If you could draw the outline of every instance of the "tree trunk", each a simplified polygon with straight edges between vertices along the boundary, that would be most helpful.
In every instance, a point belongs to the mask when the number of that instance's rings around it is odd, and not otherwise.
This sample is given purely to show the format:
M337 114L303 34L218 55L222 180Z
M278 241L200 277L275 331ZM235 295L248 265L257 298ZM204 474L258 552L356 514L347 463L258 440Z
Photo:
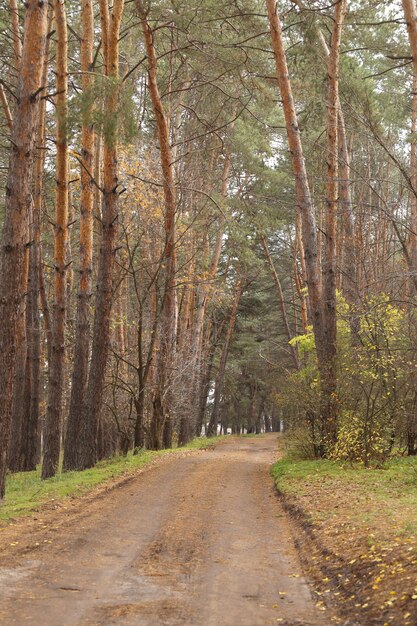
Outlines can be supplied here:
M218 328L212 330L212 340L210 343L210 337L211 333L207 333L206 349L201 359L200 372L197 389L198 393L196 402L198 411L197 413L196 426L195 432L197 436L201 435L206 412L207 402L210 389L211 374L213 369L215 352L217 345L217 339L221 334L224 325L226 320L224 318Z
M417 167L416 148L417 142L415 136L412 136L410 147L410 180L413 187L410 194L410 207L411 211L410 220L410 231L408 241L409 268L412 275L412 282L416 290L417 278L416 274L417 270ZM403 9L408 31L409 40L413 63L412 113L411 128L411 132L415 135L417 128L417 96L416 92L417 86L417 10L415 0L402 0Z
M2 105L3 111L9 130L12 131L13 127L13 120L12 115L8 101L2 84L0 82L0 98Z
M22 58L22 46L20 32L18 7L17 0L9 0L9 4L11 15L11 27L13 44L14 56L14 65L16 70L19 71Z
M359 331L359 316L356 309L358 302L357 271L357 256L355 230L355 224L351 191L350 172L350 157L343 114L339 105L338 127L339 171L339 190L340 208L343 218L343 244L342 267L342 291L350 307L350 322L353 339L356 337Z
M0 404L2 408L0 415L0 500L4 495L9 441L16 344L16 328L22 297L20 290L24 259L24 241L31 198L32 165L33 165L36 130L38 123L43 61L45 55L47 26L47 3L41 0L27 0L24 28L25 35L22 51L22 59L19 75L17 91L17 101L14 116L7 183L0 263L0 318L4 321L0 326L0 351L2 355L2 366L0 370Z
M40 353L41 343L39 301L39 279L38 281L40 258L39 238L40 232L40 214L35 206L34 198L32 236L30 252L27 306L27 356L25 372L25 387L20 447L20 471L31 471L36 469L37 459L37 443L40 394ZM35 190L37 185L35 181Z
M237 276L234 292L232 306L229 318L229 323L221 356L219 368L216 378L212 413L208 427L207 434L209 437L216 436L220 413L220 403L223 391L226 368L229 351L232 339L237 316L238 308L241 296L243 292L243 280Z
M29 270L26 323L27 345L27 362L25 375L26 379L20 449L20 471L35 471L38 460L38 434L40 391L41 340L40 311L40 285L39 278L41 270L41 216L44 190L45 134L46 100L42 100L40 107L40 114L37 135L37 151L34 172L32 219L30 230L31 237L29 257ZM48 73L50 38L48 37L44 61L42 83L46 85ZM51 7L48 12L48 33L54 16ZM47 341L49 346L49 337Z
M338 94L337 93L338 123L339 177L339 195L343 220L343 256L343 264L342 279L343 293L351 308L350 315L350 322L354 344L357 338L359 317L355 309L358 300L357 279L357 262L355 230L350 178L350 158L345 123L343 112ZM329 63L330 51L323 33L320 28L316 27L316 33L327 63ZM299 0L291 1L305 11L305 5Z
M148 62L148 75L149 89L156 122L161 161L165 210L164 220L165 232L164 262L165 280L160 328L160 346L157 364L157 383L153 404L154 410L152 432L154 433L153 446L157 449L161 447L171 447L172 431L172 381L175 350L176 312L176 219L177 203L171 149L169 138L169 126L160 95L157 80L157 61L152 31L147 20L147 13L141 0L135 0L141 22Z
M336 237L336 226L338 195L338 120L339 98L338 92L339 78L339 62L342 27L346 8L346 0L339 0L335 7L330 53L328 59L328 106L327 129L327 172L326 195L325 248L323 268L324 326L324 362L321 367L322 405L321 414L323 425L324 434L329 445L334 444L337 436L337 416L338 412L336 356L337 352L336 281L337 242Z
M289 343L293 337L291 331L286 310L283 294L281 284L268 248L265 237L261 234L261 243L268 261L275 284L276 288L281 312L288 341ZM297 352L294 346L290 344L291 355L295 366L298 371L300 368Z
M135 403L136 415L134 437L134 449L141 449L145 447L145 431L144 426L145 406L145 402L144 389L139 387L137 395L134 400Z
M301 214L302 228L302 241L304 248L304 254L308 292L314 332L316 340L316 347L320 360L322 360L323 332L323 318L321 285L317 244L316 219L308 181L299 128L288 70L280 20L276 12L275 0L266 0L278 82L281 95L286 125L288 142L292 160L293 171L295 179L297 210Z
M102 408L106 366L108 357L110 334L110 319L112 303L112 288L116 233L118 214L118 181L117 150L118 128L117 121L119 97L117 84L119 71L119 34L124 5L124 0L115 0L110 18L107 14L108 6L105 0L100 1L102 24L108 23L108 31L102 31L103 49L107 50L106 61L107 76L110 80L105 102L105 110L106 114L103 153L104 170L103 178L102 230L94 322L91 362L88 380L86 407L81 429L78 466L81 469L92 467L97 459L97 441Z
M68 180L67 103L68 87L67 64L68 42L66 16L64 0L54 0L54 6L57 44L56 49L56 82L57 94L56 101L57 113L56 136L57 145L56 166L56 199L55 222L54 257L55 272L54 277L54 303L53 307L51 359L49 370L48 402L44 438L44 451L42 469L42 478L46 479L55 475L58 469L61 439L61 428L65 359L66 280L67 261L66 254L68 215Z
M284 112L288 140L295 179L297 208L300 212L302 221L302 236L304 247L307 283L313 328L319 367L323 388L322 411L323 433L324 439L334 439L335 421L332 414L334 407L333 391L335 386L332 348L334 341L334 320L332 316L334 301L332 294L334 278L333 265L333 243L332 225L334 201L333 190L328 187L327 191L331 209L327 212L330 216L327 257L328 261L326 291L328 299L324 304L321 286L319 258L318 254L315 209L311 197L300 134L288 71L280 21L277 14L274 0L266 0L278 80ZM329 90L329 111L331 102L332 116L331 120L332 138L336 127L336 154L331 154L332 168L337 167L337 116L338 94L334 86L335 82L330 74L331 95ZM338 48L340 39L334 39L333 44L337 57L335 66L329 59L329 73L338 68ZM338 21L334 31L334 37L339 38L340 25ZM343 1L336 4L336 11L340 13L340 6L345 6ZM326 329L331 331L331 337L326 337Z
M13 396L11 426L11 438L9 454L9 470L16 472L20 470L20 449L22 437L24 401L26 381L27 363L27 321L30 317L31 312L28 307L28 296L23 298L16 329L16 345L15 368L15 377L13 385ZM24 255L24 261L20 291L23 295L28 293L29 257L29 233L27 228L26 237L26 243ZM29 222L31 221L29 210Z
M202 421L206 406L207 395L203 391L206 387L206 381L207 369L211 370L211 365L204 362L202 357L203 337L203 330L210 299L211 292L213 288L213 283L216 277L222 249L225 224L225 217L222 213L219 219L218 230L210 262L208 275L199 287L197 297L197 310L195 316L194 330L192 340L192 372L193 380L190 392L191 396L190 407L196 407L193 428L189 430L200 437L202 426ZM230 166L230 147L228 146L225 152L220 193L223 200L227 199L227 189Z
M93 58L94 17L92 0L82 0L82 9L81 18L82 22L81 63L83 95L88 106L83 108L81 160L81 192L79 234L79 272L78 295L73 369L70 404L64 450L63 470L77 469L78 443L78 438L85 409L90 341L90 309L92 290L93 215L94 207L93 171L95 138L92 117L92 98L93 78L91 74Z

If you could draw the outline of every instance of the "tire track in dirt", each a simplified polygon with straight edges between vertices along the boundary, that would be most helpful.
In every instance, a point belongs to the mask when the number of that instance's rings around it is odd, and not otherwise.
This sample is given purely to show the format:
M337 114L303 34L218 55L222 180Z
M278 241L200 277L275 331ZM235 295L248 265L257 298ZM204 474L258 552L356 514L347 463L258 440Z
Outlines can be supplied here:
M12 566L0 568L0 622L11 626L40 623L44 626L109 626L115 624L126 626L253 626L271 624L287 626L318 626L331 623L316 608L299 563L286 516L274 491L268 468L276 455L277 435L269 435L259 438L231 439L210 450L166 462L147 471L85 506L81 514L66 514L65 520L57 521L57 530L51 543L27 549Z

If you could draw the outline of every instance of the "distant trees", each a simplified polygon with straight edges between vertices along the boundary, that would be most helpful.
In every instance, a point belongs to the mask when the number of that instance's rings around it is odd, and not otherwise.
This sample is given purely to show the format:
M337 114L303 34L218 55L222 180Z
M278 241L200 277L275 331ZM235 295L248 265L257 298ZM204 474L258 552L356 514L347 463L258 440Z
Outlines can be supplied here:
M227 321L227 329L224 343L222 350L219 367L215 383L213 405L210 419L207 430L208 436L215 436L217 433L220 415L220 403L223 393L225 381L225 371L229 352L237 317L239 303L241 298L244 287L243 277L239 275L239 269L235 280L233 297L229 317Z

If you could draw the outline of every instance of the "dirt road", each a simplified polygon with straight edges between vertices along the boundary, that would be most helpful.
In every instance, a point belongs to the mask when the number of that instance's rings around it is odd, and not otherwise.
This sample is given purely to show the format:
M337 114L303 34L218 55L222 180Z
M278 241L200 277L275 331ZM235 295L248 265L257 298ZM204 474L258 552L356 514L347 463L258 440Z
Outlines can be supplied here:
M330 623L317 608L302 573L289 529L289 522L274 492L268 468L276 455L277 436L271 434L259 438L231 439L210 450L162 463L95 499L66 511L47 512L31 523L24 550L12 561L1 560L0 577L0 625L82 626L100 625L147 626L254 626L272 624L287 626L318 626ZM5 542L10 550L10 531L0 537Z

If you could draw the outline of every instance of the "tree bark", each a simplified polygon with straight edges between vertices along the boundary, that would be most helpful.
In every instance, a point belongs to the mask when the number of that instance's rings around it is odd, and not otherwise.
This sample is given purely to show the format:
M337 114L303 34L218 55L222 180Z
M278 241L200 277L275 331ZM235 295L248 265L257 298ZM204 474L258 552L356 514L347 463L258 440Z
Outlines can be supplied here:
M302 239L306 271L306 277L313 327L316 340L316 348L320 360L322 360L323 332L323 315L321 285L318 254L315 210L310 192L299 127L288 70L280 20L276 12L275 0L266 0L272 42L278 82L283 106L289 147L291 156L296 189L296 210L301 214L302 228Z
M160 345L157 364L157 384L153 401L154 410L152 419L153 447L157 449L163 447L171 447L172 433L172 382L175 351L176 313L176 220L177 202L171 148L169 138L169 125L159 91L157 79L157 62L153 34L148 22L147 13L141 0L136 0L137 9L141 22L148 62L148 80L153 110L155 115L160 152L165 211L164 217L165 235L164 260L165 280L160 328Z
M329 446L336 441L338 405L337 392L337 365L336 360L337 350L336 283L337 239L336 226L338 199L338 154L339 64L342 27L346 8L346 0L338 0L335 8L330 53L328 59L328 104L327 127L327 172L326 193L325 250L323 267L324 327L324 357L321 369L322 403L321 415L323 422L323 429Z
M277 14L274 0L266 0L278 82L283 106L289 145L295 179L297 208L300 212L302 221L302 233L306 270L306 277L313 328L323 393L322 402L322 411L323 439L334 439L335 421L332 413L334 406L333 390L334 384L332 364L334 363L331 346L334 342L334 322L331 317L334 304L332 296L334 276L333 269L332 210L328 211L330 221L327 226L329 230L327 283L325 288L328 300L324 303L321 285L319 255L317 243L316 218L308 181L300 133L288 71L280 21ZM329 104L332 110L331 126L333 139L334 123L337 129L337 117L338 95L331 74L338 65L338 58L336 66L332 65L332 59L329 59ZM333 179L330 175L332 187L327 189L331 210L334 206ZM337 166L337 152L331 155L331 167ZM339 22L338 21L333 33L336 39L339 35ZM334 40L335 51L338 55L338 40ZM339 0L335 10L340 11L341 2ZM328 328L331 333L330 339L325 336ZM337 131L335 145L337 150ZM323 440L323 450L326 445Z
M0 82L0 98L2 105L3 110L9 130L12 131L13 127L13 120L12 115L8 101L2 84Z
M108 17L108 6L106 0L101 0L100 5L103 25L108 24L108 31L102 31L103 49L107 50L106 61L106 71L109 82L105 100L105 111L106 115L103 152L103 179L102 230L93 334L91 362L87 386L86 407L81 429L78 466L81 469L92 467L97 459L97 443L102 407L104 386L110 339L110 321L113 293L113 273L118 210L118 177L117 152L118 126L117 122L119 95L118 83L119 71L119 37L124 5L124 0L114 0L112 14Z
M66 281L67 263L66 254L68 215L68 139L67 119L68 73L67 68L68 40L66 14L64 0L54 0L55 25L56 29L56 86L57 90L56 105L57 109L56 140L57 149L56 162L56 193L54 253L54 300L52 320L52 333L51 358L49 373L48 402L44 438L44 449L42 469L42 478L46 479L55 475L58 469L61 439L61 428L65 359L65 326L67 298Z
M417 270L417 165L416 150L417 140L413 136L410 145L410 178L413 188L410 195L410 207L411 211L410 220L410 233L408 239L408 264L412 277L412 281L415 290L417 285L417 278L416 274ZM412 103L412 115L411 132L416 133L417 117L417 96L416 92L417 86L417 10L415 0L402 0L404 15L406 21L409 40L413 63L413 80Z
M342 283L342 291L351 308L350 315L350 320L353 342L356 342L355 337L357 337L359 317L355 309L358 301L357 276L357 260L355 230L355 225L350 178L350 157L345 122L339 95L337 93L338 120L339 182L339 198L341 207L343 224L343 254L339 255L343 258ZM330 51L321 28L316 27L316 33L327 63L329 63ZM305 4L299 0L292 0L301 10L305 10Z
M40 257L39 237L40 233L40 214L35 206L34 198L32 225L32 235L30 251L26 323L27 343L27 355L25 371L25 385L20 446L20 471L31 471L36 469L37 459L37 442L39 415L40 387L40 354L41 344L39 298L39 282L38 277L39 273ZM35 183L35 196L36 194L36 181ZM35 172L35 179L38 173Z
M43 99L40 106L40 113L37 134L37 151L34 169L32 220L30 228L29 277L28 282L26 327L27 341L27 356L25 376L26 380L24 397L23 418L20 446L20 471L35 471L38 460L38 434L40 391L41 339L40 312L40 283L39 278L41 271L41 216L44 190L45 134L46 100ZM43 67L42 84L47 85L50 41L48 36ZM48 14L48 34L51 27L53 12L50 7ZM47 344L50 345L50 341L47 337Z
M14 68L18 74L19 73L22 51L22 45L20 35L19 19L17 1L15 0L9 0L9 5L11 16L11 27L14 55ZM10 131L13 129L13 119L10 107L3 85L0 83L0 97L4 114Z
M9 454L9 470L14 471L20 471L20 449L21 445L24 414L24 403L27 369L27 320L31 317L28 308L28 300L27 296L23 299L17 325L16 340L16 347L15 378L13 388L13 397L11 425L11 438ZM11 16L11 27L14 55L14 68L18 73L21 65L22 46L20 32L18 8L16 0L9 0L9 5ZM29 230L32 219L31 212L31 205L29 205L29 217L25 237L26 241L21 289L21 294L27 294L28 290L29 264ZM12 116L7 114L8 105L4 110L9 124L9 128L12 129Z
M85 103L83 110L81 145L81 189L79 235L79 272L78 293L74 357L70 404L64 450L63 470L77 469L78 445L78 438L85 409L90 341L90 308L92 292L93 214L94 206L93 172L95 139L92 118L93 107L92 102L93 75L91 75L93 59L94 17L92 0L82 0L81 16L82 24L81 55L81 63L83 96Z
M9 4L11 15L11 27L13 44L14 56L14 65L16 70L19 70L22 58L22 45L20 33L19 16L17 0L9 0Z
M4 496L9 440L16 344L16 328L22 297L20 289L24 258L24 238L31 199L31 187L36 131L38 122L43 63L45 53L47 29L47 3L41 0L27 0L24 28L25 35L22 51L22 59L19 75L17 91L17 104L14 115L8 175L6 186L5 210L0 261L0 318L4 321L0 326L0 352L2 356L2 366L0 370L0 404L2 408L0 415L0 499Z
M20 290L21 294L26 294L22 301L16 328L16 345L15 368L15 377L13 385L13 394L11 426L11 438L9 454L9 470L16 472L20 470L20 448L22 437L25 385L26 381L27 349L27 326L26 321L30 314L27 295L28 289L29 261L29 233L27 228L25 237L26 241L21 285ZM29 223L31 220L31 211L29 211Z
M350 170L350 157L343 114L339 105L338 127L339 171L339 189L340 209L342 212L343 224L342 291L350 307L350 322L352 334L356 336L359 330L359 317L356 309L358 302L357 267L357 246L355 232L355 224L351 191Z

